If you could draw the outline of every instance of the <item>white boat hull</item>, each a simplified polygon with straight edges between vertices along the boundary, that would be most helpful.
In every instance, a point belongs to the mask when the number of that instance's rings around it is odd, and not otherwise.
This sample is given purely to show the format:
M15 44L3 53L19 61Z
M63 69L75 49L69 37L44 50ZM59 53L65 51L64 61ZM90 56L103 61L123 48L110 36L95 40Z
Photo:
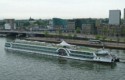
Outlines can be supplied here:
M13 48L9 47L5 47L5 50L10 51L16 51L29 53L34 54L35 53L36 54L40 54L50 56L60 57L65 58L77 60L87 61L96 62L103 62L108 63L112 63L115 62L111 60L113 59L106 59L108 58L104 59L106 58L101 58L97 57L92 59L84 58L75 57L71 56L67 55L69 56L60 56L62 55L48 53L36 51L26 50Z

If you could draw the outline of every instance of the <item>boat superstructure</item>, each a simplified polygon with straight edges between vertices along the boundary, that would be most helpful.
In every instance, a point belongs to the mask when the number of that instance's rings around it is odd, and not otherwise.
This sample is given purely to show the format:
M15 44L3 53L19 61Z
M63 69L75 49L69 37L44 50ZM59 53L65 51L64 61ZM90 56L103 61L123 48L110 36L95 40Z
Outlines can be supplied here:
M84 48L82 47L69 44L64 41L63 40L60 44L48 43L44 42L32 41L21 40L17 40L13 42L6 42L5 44L5 48L6 50L21 51L35 53L47 55L61 57L73 59L82 60L91 61L102 62L106 62L111 63L116 61L117 59L117 57L113 55L109 52L103 49L99 50L97 50L90 48L89 49L84 47Z

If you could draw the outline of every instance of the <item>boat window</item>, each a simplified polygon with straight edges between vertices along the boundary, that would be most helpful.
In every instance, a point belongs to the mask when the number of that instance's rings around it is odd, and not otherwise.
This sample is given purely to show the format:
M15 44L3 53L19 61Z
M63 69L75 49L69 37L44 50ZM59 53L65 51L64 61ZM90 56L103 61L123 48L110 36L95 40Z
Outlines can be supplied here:
M70 56L82 58L94 58L94 56L92 55L86 55L74 54L70 54Z
M18 44L13 44L13 46L11 47L16 48L27 50L37 51L48 52L57 54L56 51L58 49L49 47L36 46L30 45Z
M102 57L107 56L109 55L107 54L96 54L96 55L101 57L102 55Z
M94 53L98 56L103 56L104 57L105 56L109 56L109 53L106 51L97 51Z
M11 46L10 43L6 43L5 46L6 47L10 47Z
M59 55L63 56L67 56L67 54L65 50L63 49L59 49L58 52Z
M88 55L92 55L94 54L89 52L85 52L75 51L71 51L69 52L79 54Z

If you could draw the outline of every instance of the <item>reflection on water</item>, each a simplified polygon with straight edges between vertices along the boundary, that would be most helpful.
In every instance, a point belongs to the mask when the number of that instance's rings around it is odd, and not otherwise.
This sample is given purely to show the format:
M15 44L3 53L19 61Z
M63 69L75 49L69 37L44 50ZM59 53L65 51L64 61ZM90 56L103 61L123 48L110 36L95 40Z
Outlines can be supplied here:
M61 65L65 66L63 65L69 65L70 67L77 68L82 70L86 69L84 70L101 70L104 69L102 70L107 69L105 70L109 69L113 69L117 66L116 63L111 63L113 64L107 63L102 63L94 62L82 61L78 60L68 59L60 57L56 57L48 56L37 54L29 54L18 52L19 53L15 52L11 52L11 53L6 52L7 57L16 57L20 58L18 57L25 59L30 59L28 58L32 59L31 58L36 60L48 62L53 63L60 66L61 68L62 66Z
M67 59L60 57L58 59L58 63L61 64L67 64L67 62L68 64Z
M89 70L103 69L109 69L107 68L112 69L113 69L117 66L116 65L115 63L111 64L107 63L103 63L89 62L85 61L81 62L77 62L73 61L74 62L71 61L70 65L73 67L79 68L84 69L82 68Z

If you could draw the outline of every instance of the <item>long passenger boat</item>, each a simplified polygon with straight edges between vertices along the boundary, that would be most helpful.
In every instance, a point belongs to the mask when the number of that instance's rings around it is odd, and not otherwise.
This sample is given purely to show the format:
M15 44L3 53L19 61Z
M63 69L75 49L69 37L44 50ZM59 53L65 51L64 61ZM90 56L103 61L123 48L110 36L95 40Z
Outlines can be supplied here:
M103 62L112 63L118 61L120 60L114 55L113 55L109 52L103 49L97 50L90 48L92 49L82 48L81 47L69 44L64 41L63 41L59 44L55 44L43 42L33 41L20 40L16 40L13 42L6 42L5 45L5 50L10 51L10 50L13 51L18 51L25 52L36 53L46 55L60 57L72 59L81 60L90 61L99 62Z

